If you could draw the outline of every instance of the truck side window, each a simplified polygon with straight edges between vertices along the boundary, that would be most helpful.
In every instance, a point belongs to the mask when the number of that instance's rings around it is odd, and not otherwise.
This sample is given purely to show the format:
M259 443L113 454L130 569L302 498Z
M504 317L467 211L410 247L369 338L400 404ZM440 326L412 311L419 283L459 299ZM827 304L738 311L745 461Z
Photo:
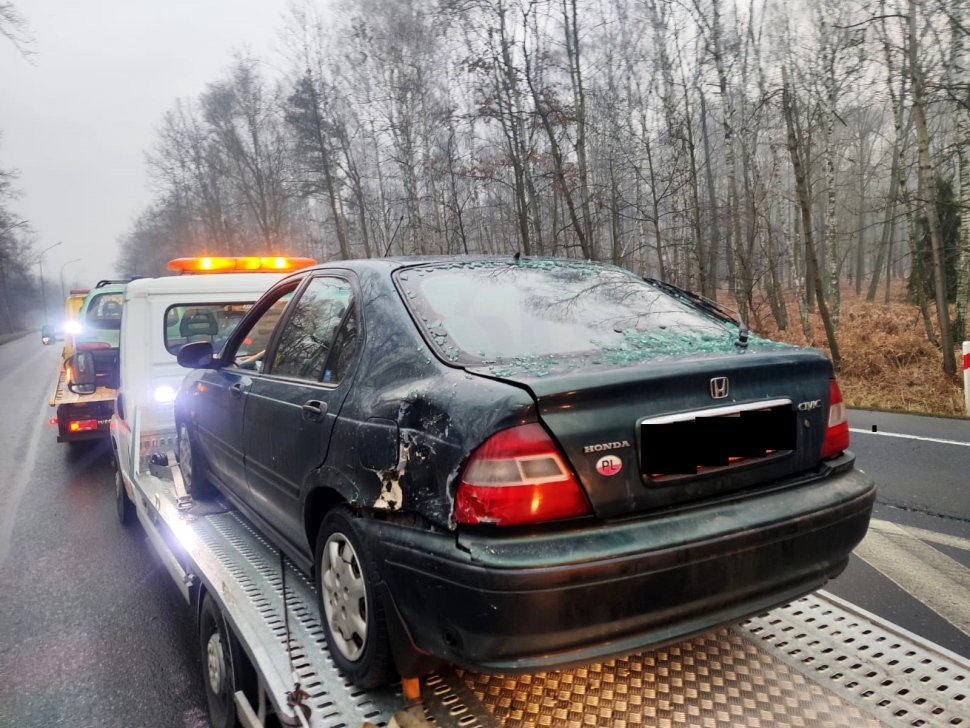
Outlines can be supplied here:
M352 288L347 281L335 278L321 277L312 279L297 302L281 334L271 370L273 374L317 382L324 381L325 367L332 348L337 330L353 304ZM326 383L334 383L331 370L331 379Z

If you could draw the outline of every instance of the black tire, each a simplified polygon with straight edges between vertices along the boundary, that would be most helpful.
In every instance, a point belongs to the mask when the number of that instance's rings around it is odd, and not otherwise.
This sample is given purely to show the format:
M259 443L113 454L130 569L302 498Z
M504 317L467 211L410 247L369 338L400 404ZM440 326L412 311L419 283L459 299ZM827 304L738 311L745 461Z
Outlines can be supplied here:
M236 690L236 670L234 670L233 655L239 654L221 612L207 593L203 600L200 616L200 650L204 685L209 711L209 719L213 728L232 728L237 725L234 695Z
M193 437L186 422L181 422L178 426L176 459L179 463L183 480L187 493L192 496L205 497L213 494L214 490L205 472L205 462L196 441Z
M321 618L332 658L343 674L363 690L388 684L398 678L392 656L382 595L377 587L379 576L373 557L367 550L357 524L360 518L347 508L337 507L330 511L321 523L315 548L316 584L320 600Z
M124 485L123 478L120 470L115 469L115 494L117 515L121 524L127 527L132 525L136 520L136 516L135 507L128 495Z

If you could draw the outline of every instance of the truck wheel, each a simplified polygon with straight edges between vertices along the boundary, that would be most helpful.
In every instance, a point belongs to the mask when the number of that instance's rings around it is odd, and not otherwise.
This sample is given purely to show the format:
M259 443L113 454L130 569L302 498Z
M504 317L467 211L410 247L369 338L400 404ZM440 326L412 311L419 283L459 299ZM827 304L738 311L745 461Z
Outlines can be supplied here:
M372 557L367 551L357 525L358 519L349 509L338 507L328 513L321 524L316 544L316 584L321 602L322 620L331 655L338 668L360 688L367 689L387 684L397 677L392 658L383 602L378 588L379 576Z
M203 600L200 617L200 643L205 689L208 705L210 722L213 728L231 728L236 725L236 707L234 699L236 681L232 658L233 653L231 637L220 610L207 593Z
M115 492L117 515L122 525L129 526L135 522L136 518L135 508L126 491L124 485L123 478L119 470L115 469Z
M212 493L212 488L205 475L204 461L197 445L193 440L186 423L182 422L178 426L177 449L177 459L179 463L185 487L190 496L204 496Z

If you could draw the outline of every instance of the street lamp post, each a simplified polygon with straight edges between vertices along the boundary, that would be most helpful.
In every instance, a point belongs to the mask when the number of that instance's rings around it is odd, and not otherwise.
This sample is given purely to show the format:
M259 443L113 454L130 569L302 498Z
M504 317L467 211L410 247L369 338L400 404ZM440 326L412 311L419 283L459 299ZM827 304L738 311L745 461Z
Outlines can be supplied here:
M62 244L62 240L40 251L38 262L40 270L40 278L42 297L42 301L44 321L44 325L48 325L48 314L46 298L46 293L43 274L43 257L46 252Z
M75 262L78 262L82 259L76 258L66 262L61 266L60 273L60 285L61 295L62 299L66 298L66 290L64 280L64 269L69 265Z

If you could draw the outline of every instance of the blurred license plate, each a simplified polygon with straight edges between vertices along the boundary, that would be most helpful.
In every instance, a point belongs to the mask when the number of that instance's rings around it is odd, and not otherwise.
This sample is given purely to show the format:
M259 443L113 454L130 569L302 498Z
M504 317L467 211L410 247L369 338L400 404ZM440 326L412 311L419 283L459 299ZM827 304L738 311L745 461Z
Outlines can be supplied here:
M724 467L738 461L766 457L769 453L795 450L796 428L795 412L790 407L765 410L754 410L715 416L703 416L692 419L658 423L641 422L641 473L653 476L696 474L698 469Z

